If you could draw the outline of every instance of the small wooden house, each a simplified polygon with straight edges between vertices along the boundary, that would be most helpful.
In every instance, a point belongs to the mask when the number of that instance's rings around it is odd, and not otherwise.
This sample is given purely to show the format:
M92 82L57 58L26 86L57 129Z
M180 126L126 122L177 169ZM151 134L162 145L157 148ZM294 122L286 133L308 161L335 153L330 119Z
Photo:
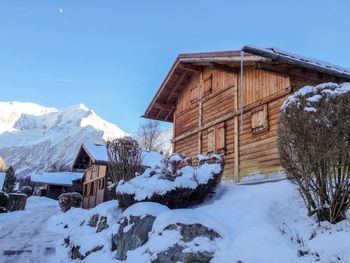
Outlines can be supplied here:
M45 196L52 199L57 199L62 193L71 192L77 192L82 194L82 185L83 173L75 172L43 172L41 173L37 173L31 174L30 178L32 183L33 183L34 187L40 187L40 195Z
M225 156L225 167L224 176L239 181L258 178L264 179L279 175L283 176L277 145L277 127L281 106L289 94L306 85L314 85L325 82L334 82L338 83L350 80L350 71L324 62L296 55L276 49L264 49L245 45L241 50L217 52L182 54L178 56L157 92L145 112L144 117L173 123L173 142L174 152L179 152L193 157L199 153L219 153Z
M107 200L107 187L108 183L107 172L107 166L110 161L108 155L106 146L98 144L82 144L74 162L73 167L74 170L79 170L84 171L83 188L83 201L82 208L92 208L101 203ZM144 151L141 153L142 161L142 165L144 168L153 167L160 164L163 158L163 157L160 153L153 151Z
M83 201L82 208L92 208L101 203L105 201L106 197L107 182L106 175L108 160L109 160L106 147L105 145L93 144L82 144L73 165L73 169L78 170L84 170L83 183Z

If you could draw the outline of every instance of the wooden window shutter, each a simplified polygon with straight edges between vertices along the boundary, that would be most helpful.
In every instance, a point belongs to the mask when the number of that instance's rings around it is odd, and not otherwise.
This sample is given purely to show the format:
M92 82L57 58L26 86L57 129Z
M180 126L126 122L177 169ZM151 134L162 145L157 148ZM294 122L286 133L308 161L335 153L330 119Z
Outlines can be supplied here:
M253 134L255 134L269 130L268 129L268 119L267 104L265 104L251 111L251 120L252 130Z
M196 85L192 87L191 90L191 104L193 104L197 102L198 100L198 96L199 98L198 94L199 88L198 90L198 85Z
M225 153L225 124L224 122L219 124L216 127L216 153Z
M210 95L212 92L213 76L211 73L210 77L204 80L204 94L202 95L206 96Z
M214 153L215 151L215 127L213 127L208 129L208 153Z

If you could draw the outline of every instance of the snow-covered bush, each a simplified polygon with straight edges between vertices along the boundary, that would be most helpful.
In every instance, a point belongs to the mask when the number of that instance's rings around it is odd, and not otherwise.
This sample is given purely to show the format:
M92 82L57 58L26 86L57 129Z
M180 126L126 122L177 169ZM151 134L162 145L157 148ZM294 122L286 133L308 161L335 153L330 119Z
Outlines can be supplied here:
M65 193L61 194L58 198L59 205L62 211L65 212L69 210L70 208L75 207L80 207L82 202L82 195L76 192L71 192L73 193Z
M4 193L6 192L0 191L0 207L6 208L9 200L9 198L8 194Z
M282 106L278 136L278 142L282 165L289 179L296 184L307 206L309 215L316 214L319 221L326 220L333 223L346 219L346 212L350 205L350 120L350 82L339 85L334 83L326 83L316 86L306 86L289 97Z
M27 195L28 197L32 195L33 191L31 186L25 185L26 186L22 186L20 189L20 193L21 192Z
M147 201L156 202L167 206L170 208L185 208L202 202L215 188L220 181L223 168L223 162L221 156L217 155L213 155L208 157L203 155L198 155L198 167L191 166L191 159L179 154L175 154L163 160L161 167L156 167L153 169L148 169L142 174L128 181L123 181L119 182L116 191L120 207L128 207L136 202Z

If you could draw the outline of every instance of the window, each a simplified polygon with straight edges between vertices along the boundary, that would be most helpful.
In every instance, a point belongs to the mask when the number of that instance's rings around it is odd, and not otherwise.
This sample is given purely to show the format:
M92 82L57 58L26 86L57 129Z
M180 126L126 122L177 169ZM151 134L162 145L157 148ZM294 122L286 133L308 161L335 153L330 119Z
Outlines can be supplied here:
M210 95L212 92L213 76L211 73L210 77L204 80L204 94L203 92L204 97Z
M208 153L214 153L215 151L215 127L211 127L213 128L208 129Z
M211 153L225 153L225 122L223 122L221 123L208 129L208 154Z
M225 151L225 124L224 122L219 124L216 127L216 153L224 153Z
M192 87L191 90L191 104L195 104L198 100L199 96L199 90L198 85L196 85Z
M252 133L255 134L269 130L268 129L268 121L267 104L265 104L251 111L251 121L252 129Z

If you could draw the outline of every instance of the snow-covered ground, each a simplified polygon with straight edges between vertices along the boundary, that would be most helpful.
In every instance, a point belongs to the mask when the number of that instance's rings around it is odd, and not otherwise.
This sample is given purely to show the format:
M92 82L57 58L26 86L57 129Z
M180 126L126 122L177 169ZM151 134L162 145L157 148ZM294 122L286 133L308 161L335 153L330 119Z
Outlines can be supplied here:
M4 262L9 263L14 262L26 262L45 263L50 261L56 262L55 251L57 240L63 239L63 235L56 232L51 232L46 229L46 225L51 216L60 213L57 201L43 197L29 197L27 203L26 210L13 212L4 214L0 214L0 262Z
M334 225L326 223L317 224L313 218L309 218L302 202L293 186L287 181L281 181L272 183L253 185L237 185L231 182L223 182L219 187L215 196L198 207L187 209L189 212L171 210L172 222L183 215L191 215L191 221L207 221L223 237L218 241L213 262L225 263L230 262L258 263L291 262L350 262L350 219ZM112 233L116 233L118 228L117 222L121 215L120 210L116 208L116 201L111 201L103 204L91 210L73 209L64 214L58 211L57 204L44 199L31 197L26 211L4 214L0 214L0 248L2 255L5 250L12 251L24 251L21 255L0 256L0 262L41 262L40 259L46 259L42 262L79 262L68 259L68 251L63 245L63 238L69 235L74 239L85 242L86 250L104 242L105 248L95 253L90 254L83 262L119 262L114 259L114 253L110 251ZM98 233L92 228L86 225L90 216L97 213L108 217L109 228ZM170 215L169 211L167 216L161 213L157 218L155 222L161 222ZM138 257L134 253L133 258L147 258L142 255ZM153 246L158 244L147 244Z

